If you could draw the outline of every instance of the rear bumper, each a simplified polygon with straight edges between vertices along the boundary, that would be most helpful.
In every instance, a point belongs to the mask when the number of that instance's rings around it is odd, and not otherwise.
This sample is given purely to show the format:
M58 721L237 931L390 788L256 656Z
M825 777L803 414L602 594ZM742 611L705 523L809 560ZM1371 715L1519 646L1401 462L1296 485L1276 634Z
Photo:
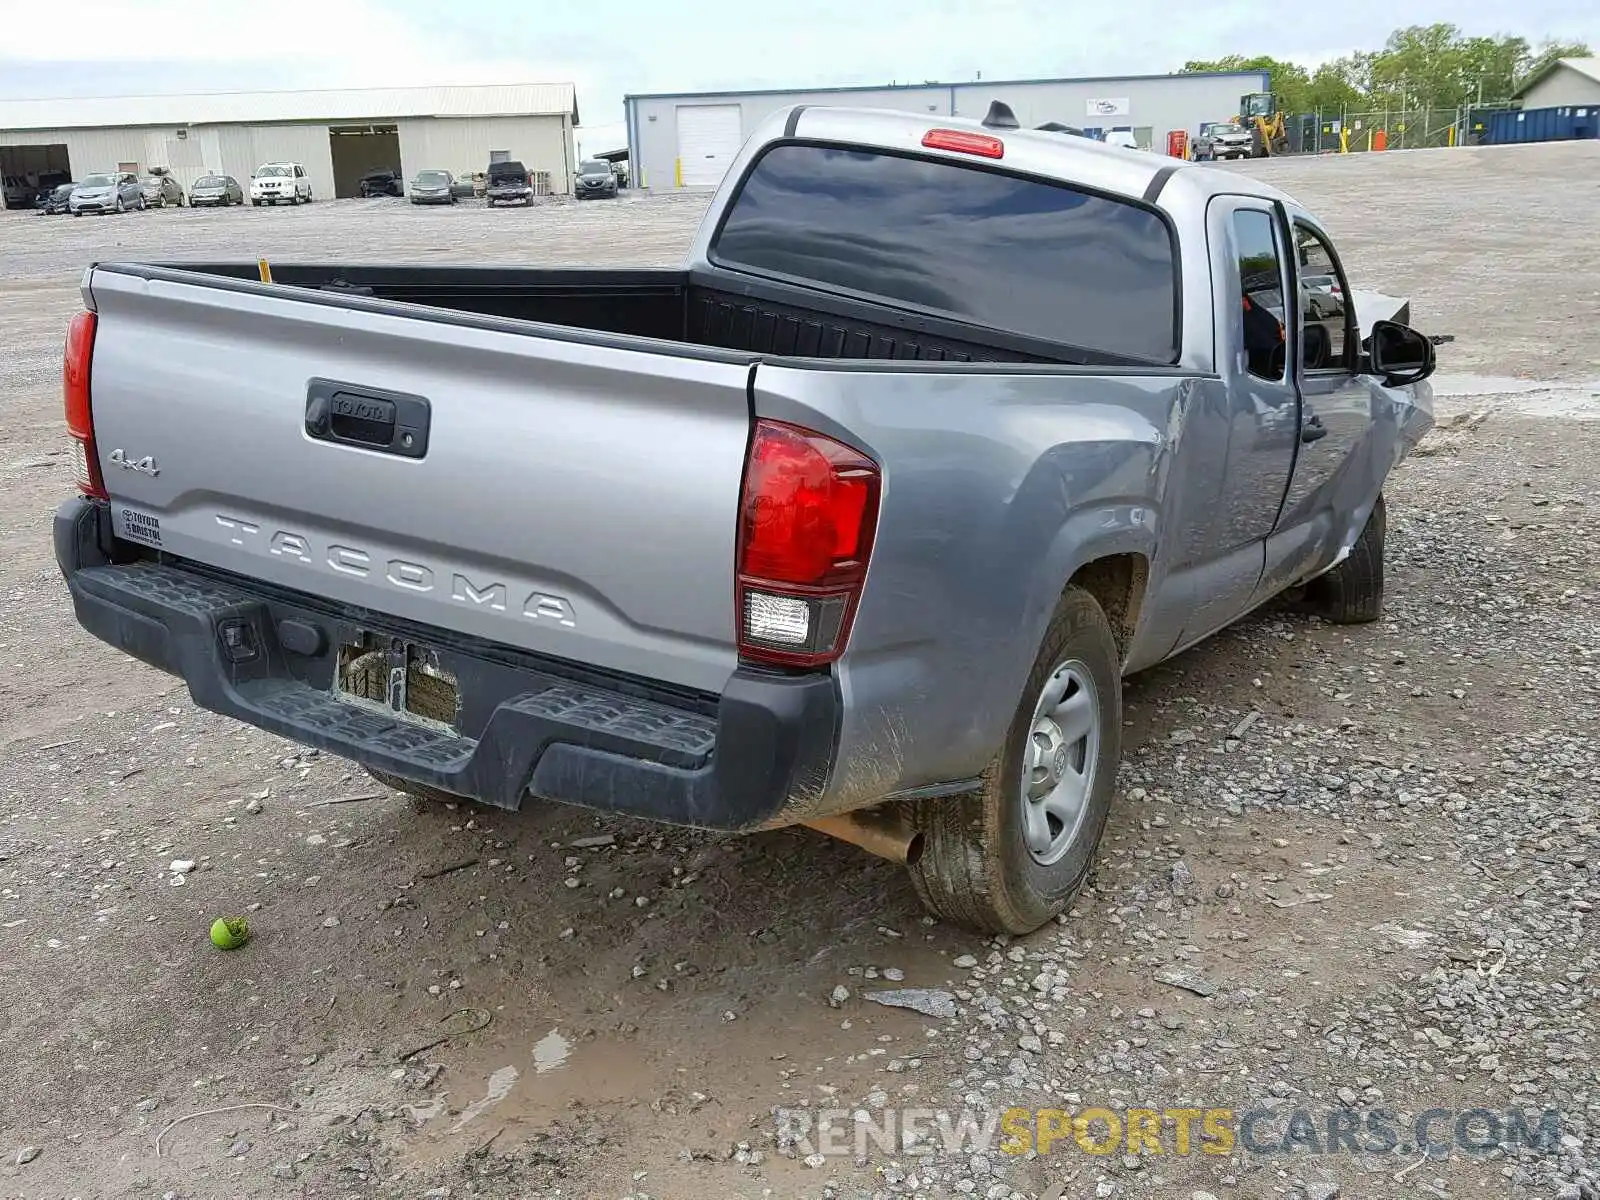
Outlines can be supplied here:
M831 676L783 676L742 669L734 671L720 697L677 692L421 627L385 624L368 612L361 619L308 595L263 588L246 579L214 575L174 561L136 559L134 547L114 540L107 506L78 498L60 508L54 522L55 550L81 625L100 639L185 681L196 704L368 766L499 807L518 809L527 795L677 824L731 830L791 823L809 817L808 802L822 795L836 749L840 699ZM364 631L436 651L440 667L459 681L460 709L454 732L400 718L375 705L350 703L334 690L339 647L357 642ZM224 631L241 629L255 653L244 662L224 651Z

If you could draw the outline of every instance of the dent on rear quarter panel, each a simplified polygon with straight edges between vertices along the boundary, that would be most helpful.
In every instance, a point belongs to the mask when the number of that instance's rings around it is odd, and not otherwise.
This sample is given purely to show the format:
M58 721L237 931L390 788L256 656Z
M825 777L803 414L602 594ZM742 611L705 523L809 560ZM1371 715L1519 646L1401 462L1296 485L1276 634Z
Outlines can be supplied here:
M819 812L867 805L893 792L970 778L980 772L1002 740L1060 591L1078 564L1106 552L1152 552L1158 530L1173 420L1181 421L1182 378L1074 374L809 370L766 363L757 370L753 396L757 415L802 424L855 445L879 461L884 477L882 508L868 578L847 653L837 668L845 707L839 749Z

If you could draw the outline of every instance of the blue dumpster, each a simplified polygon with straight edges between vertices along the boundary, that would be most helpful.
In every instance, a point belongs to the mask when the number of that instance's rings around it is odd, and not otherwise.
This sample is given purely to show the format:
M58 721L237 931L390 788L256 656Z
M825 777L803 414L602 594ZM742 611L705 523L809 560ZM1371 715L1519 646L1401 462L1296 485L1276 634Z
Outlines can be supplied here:
M1484 141L1490 144L1506 144L1589 138L1600 138L1600 105L1577 105L1492 113Z

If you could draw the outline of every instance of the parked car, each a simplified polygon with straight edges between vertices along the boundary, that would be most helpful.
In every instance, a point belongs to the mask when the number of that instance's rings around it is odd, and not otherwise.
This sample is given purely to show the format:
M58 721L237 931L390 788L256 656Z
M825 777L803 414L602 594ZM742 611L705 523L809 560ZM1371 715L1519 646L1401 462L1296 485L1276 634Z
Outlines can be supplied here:
M1332 623L1372 622L1382 613L1386 475L1431 425L1432 344L1377 301L1346 306L1313 363L1302 349L1306 312L1262 313L1252 296L1301 294L1301 275L1346 276L1332 241L1312 213L1269 184L1165 158L1136 159L1077 138L924 115L797 106L776 112L740 149L680 268L635 270L309 264L285 268L278 287L257 283L255 263L91 266L65 346L66 409L83 494L58 512L53 541L80 623L116 649L183 678L198 705L354 760L402 791L517 809L540 798L690 826L749 831L802 822L907 864L920 897L939 918L989 931L1022 933L1064 911L1087 876L1112 803L1124 732L1122 683L1290 589Z
M294 205L312 202L313 196L310 181L303 165L289 161L263 164L251 177L249 193L252 206L273 205L284 202Z
M204 175L196 181L190 191L189 202L193 207L210 206L224 207L244 204L244 193L238 181L232 175Z
M409 193L412 204L455 204L458 199L454 178L447 170L421 170L410 184Z
M58 185L38 198L37 209L40 215L60 215L70 211L69 204L71 195L76 185L69 182Z
M76 217L88 212L103 214L109 212L121 213L131 209L145 209L146 203L137 175L125 172L108 172L87 175L74 189L69 198L69 211Z
M22 175L4 175L3 180L3 203L6 208L17 209L30 207L34 202L39 190Z
M1104 139L1105 144L1126 149L1137 149L1141 148L1134 134L1130 131L1113 129L1106 133Z
M169 205L182 206L185 199L183 188L180 182L168 173L151 173L141 181L141 189L146 205L150 207L164 208Z
M1253 151L1253 134L1241 124L1230 122L1216 122L1203 125L1193 147L1194 158L1198 161L1217 161L1252 157Z
M405 190L402 175L396 168L378 168L369 171L361 177L358 183L359 194L364 198L384 196L403 196Z
M575 179L575 197L580 200L592 198L617 198L619 188L617 176L610 162L603 160L587 160L581 163Z
M526 206L531 205L534 194L529 173L521 162L513 160L490 164L486 173L487 185L485 194L487 205L492 207L499 203L520 203Z
M468 172L454 178L451 188L453 194L462 199L469 199L485 194L487 187L486 175L481 171Z

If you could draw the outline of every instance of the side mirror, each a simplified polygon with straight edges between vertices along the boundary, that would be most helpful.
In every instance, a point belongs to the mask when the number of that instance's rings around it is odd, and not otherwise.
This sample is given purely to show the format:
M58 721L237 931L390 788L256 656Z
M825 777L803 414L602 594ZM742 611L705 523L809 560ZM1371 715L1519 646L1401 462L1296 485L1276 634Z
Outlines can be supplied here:
M1381 377L1386 387L1403 387L1421 381L1433 374L1436 364L1435 350L1430 339L1416 330L1393 321L1381 320L1374 322L1368 342L1368 358L1372 373Z

